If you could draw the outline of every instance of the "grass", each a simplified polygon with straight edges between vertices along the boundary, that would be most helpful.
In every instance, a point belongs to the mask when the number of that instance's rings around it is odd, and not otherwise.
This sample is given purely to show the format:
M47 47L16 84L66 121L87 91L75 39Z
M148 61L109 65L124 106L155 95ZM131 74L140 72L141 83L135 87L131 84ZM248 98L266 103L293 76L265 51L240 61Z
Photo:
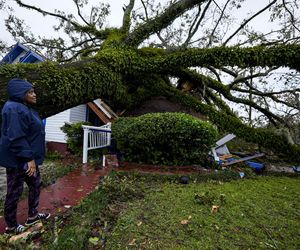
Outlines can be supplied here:
M222 171L201 175L191 175L189 185L183 185L178 183L179 176L148 175L136 173L113 172L102 180L98 188L78 205L45 224L45 232L40 236L26 242L20 242L14 245L8 245L6 237L0 235L0 249L131 249L300 249L300 216L299 175L285 176L279 172L266 176L257 176L247 169L245 173L247 178L241 179L238 173L230 171ZM43 187L52 184L58 178L73 170L78 164L61 163L59 155L50 153L42 169ZM215 213L211 212L213 204L219 206L219 210ZM240 147L240 142L235 144ZM234 144L229 147L234 148Z
M138 249L249 249L263 248L284 249L300 249L300 243L299 234L300 230L299 217L300 213L299 180L285 177L258 177L253 179L225 183L219 182L194 183L187 185L180 185L173 183L165 183L158 189L146 195L144 199L132 202L119 218L107 242L107 249L123 249L127 248ZM195 199L195 194L204 194L204 197L210 197L202 202ZM211 212L212 205L218 205L221 209L216 213Z
M211 175L190 175L190 183L186 185L178 184L178 176L145 175L136 173L113 172L108 176L104 178L98 188L78 206L70 210L70 214L65 214L46 225L44 234L35 243L38 248L45 249L206 249L300 249L300 216L299 177L294 178L285 176L252 176L248 179L236 179L235 173L215 173ZM218 212L212 214L211 209L214 204L220 206Z

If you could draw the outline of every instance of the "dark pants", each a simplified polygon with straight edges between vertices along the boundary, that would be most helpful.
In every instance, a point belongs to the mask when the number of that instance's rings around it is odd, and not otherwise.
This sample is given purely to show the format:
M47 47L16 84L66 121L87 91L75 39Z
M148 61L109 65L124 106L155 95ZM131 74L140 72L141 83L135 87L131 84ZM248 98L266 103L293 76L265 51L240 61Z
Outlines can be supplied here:
M28 200L28 217L34 217L38 213L37 209L39 202L41 179L40 173L38 167L37 170L36 176L29 177L25 172L25 170L17 168L6 168L7 180L7 191L6 198L4 206L4 215L6 223L8 227L14 227L18 225L17 220L17 207L19 199L22 194L23 190L24 182L26 183L29 189Z

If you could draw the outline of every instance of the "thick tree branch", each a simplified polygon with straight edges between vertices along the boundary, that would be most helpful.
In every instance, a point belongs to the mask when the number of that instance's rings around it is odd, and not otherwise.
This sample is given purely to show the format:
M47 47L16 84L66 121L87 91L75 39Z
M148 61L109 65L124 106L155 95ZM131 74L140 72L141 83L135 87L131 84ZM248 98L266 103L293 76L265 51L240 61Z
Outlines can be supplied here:
M219 68L226 66L237 66L241 68L245 68L258 66L265 67L279 67L281 66L300 71L300 45L296 44L292 44L290 45L279 45L267 47L263 46L257 46L248 48L230 47L219 47L204 49L188 49L186 50L163 54L158 57L149 59L154 62L149 61L148 68L149 70L162 71L166 71L170 68L174 68L179 66L184 67L190 67L194 66L205 67L209 66Z
M160 15L154 18L139 26L133 31L129 34L125 41L127 45L132 46L137 46L153 34L157 33L164 28L168 26L178 17L188 10L192 8L198 4L205 2L207 0L181 0L171 5L169 8L168 8Z
M134 7L135 1L136 0L130 0L130 2L126 7L124 11L123 20L123 24L121 30L122 28L123 33L125 33L125 34L129 32L131 23L131 13Z
M5 65L0 67L0 86L1 92L0 99L0 110L6 98L5 97L6 91L1 91L7 87L6 86L7 82L12 78L17 77L25 79L35 84L36 90L39 95L37 109L44 118L58 113L64 110L96 99L100 96L105 99L116 100L117 90L118 85L121 84L121 79L119 74L115 73L104 65L97 63L93 60L87 60L85 61L77 62L64 65L49 62L36 64L27 64Z
M209 89L207 89L206 92L206 94L211 101L213 102L215 106L219 108L219 110L226 112L228 114L233 115L235 116L228 104L227 104L218 96Z

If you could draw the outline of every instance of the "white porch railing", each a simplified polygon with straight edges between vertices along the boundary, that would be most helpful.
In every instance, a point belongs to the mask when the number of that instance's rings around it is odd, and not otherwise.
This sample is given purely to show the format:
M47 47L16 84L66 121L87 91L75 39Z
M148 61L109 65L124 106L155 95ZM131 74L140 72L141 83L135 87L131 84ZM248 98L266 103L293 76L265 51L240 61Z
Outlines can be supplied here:
M107 124L100 127L92 126L82 125L83 131L84 129L83 146L83 164L87 163L88 159L88 151L93 149L102 148L109 146L111 143L111 123L107 123Z

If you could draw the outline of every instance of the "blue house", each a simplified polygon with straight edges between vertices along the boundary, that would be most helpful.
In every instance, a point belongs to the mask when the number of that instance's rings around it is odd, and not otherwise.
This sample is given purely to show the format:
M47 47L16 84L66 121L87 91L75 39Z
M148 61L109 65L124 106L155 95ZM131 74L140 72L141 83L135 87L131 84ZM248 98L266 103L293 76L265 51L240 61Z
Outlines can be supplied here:
M35 63L45 61L45 58L31 50L27 47L18 42L10 51L1 61L0 64L5 64L22 63Z

